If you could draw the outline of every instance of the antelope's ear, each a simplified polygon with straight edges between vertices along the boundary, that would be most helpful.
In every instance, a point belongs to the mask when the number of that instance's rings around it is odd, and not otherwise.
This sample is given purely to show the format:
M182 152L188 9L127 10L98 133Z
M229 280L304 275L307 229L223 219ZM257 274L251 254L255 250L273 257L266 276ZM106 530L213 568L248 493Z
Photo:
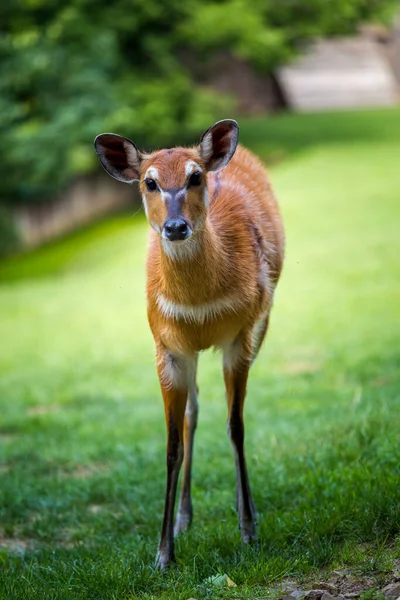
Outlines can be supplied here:
M216 123L202 134L200 142L200 154L208 171L218 171L224 168L232 158L237 146L239 129L237 122L235 120L227 119Z
M114 178L125 183L131 183L140 178L140 168L142 156L132 141L116 134L108 133L99 134L95 139L94 144L96 152L104 169Z

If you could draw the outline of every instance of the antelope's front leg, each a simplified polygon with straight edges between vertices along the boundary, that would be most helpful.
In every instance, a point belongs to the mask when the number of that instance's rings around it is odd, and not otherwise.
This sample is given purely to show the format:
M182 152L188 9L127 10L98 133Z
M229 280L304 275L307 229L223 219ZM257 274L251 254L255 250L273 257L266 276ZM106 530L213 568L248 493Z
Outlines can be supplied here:
M158 372L164 404L167 432L167 445L166 454L167 476L164 514L162 528L161 537L156 560L157 565L160 569L164 569L175 559L174 550L174 510L178 480L184 452L183 439L184 420L188 391L188 361L185 357L175 355L163 347L157 350L157 358Z
M243 412L248 374L252 357L252 347L250 335L240 334L233 344L224 350L224 376L228 406L228 414L227 429L231 442L234 455L236 470L238 516L242 539L246 544L257 540L255 517L255 510L250 488L247 470L244 447L244 427Z

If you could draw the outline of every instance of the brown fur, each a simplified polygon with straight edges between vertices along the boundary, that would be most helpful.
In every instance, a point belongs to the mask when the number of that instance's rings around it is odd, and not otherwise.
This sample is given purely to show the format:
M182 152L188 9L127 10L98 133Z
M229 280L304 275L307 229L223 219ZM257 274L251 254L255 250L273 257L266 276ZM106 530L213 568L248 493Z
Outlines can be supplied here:
M204 227L193 234L202 249L193 258L182 261L173 260L164 253L157 233L151 229L147 268L147 288L149 321L154 337L168 348L182 352L191 352L203 350L213 346L220 347L234 339L242 328L255 322L271 303L273 291L281 271L284 249L284 234L277 203L262 165L258 159L247 150L239 146L228 166L220 172L208 174L209 208ZM157 304L159 293L177 304L198 305L229 296L237 298L237 310L202 324L190 323L168 319L163 315ZM187 160L193 159L202 166L202 162L196 150L177 148L171 153L157 152L146 160L143 172L151 165L159 170L161 186L177 188L184 185L184 171ZM192 223L204 210L203 202L195 197L197 191L188 197L183 213ZM159 198L152 206L149 199L149 219L161 225L165 219L165 207ZM259 284L259 272L263 263L267 264L270 280L270 290L262 289Z

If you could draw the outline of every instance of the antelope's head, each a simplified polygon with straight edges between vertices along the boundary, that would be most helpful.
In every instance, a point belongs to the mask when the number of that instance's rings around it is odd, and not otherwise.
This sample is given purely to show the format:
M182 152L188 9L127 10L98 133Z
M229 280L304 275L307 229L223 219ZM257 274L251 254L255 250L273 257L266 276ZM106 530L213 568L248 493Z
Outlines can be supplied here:
M202 228L207 214L208 206L207 173L220 171L229 163L236 149L238 137L238 126L235 120L224 120L218 122L202 134L199 146L191 148L180 147L156 151L150 154L145 154L139 151L133 142L128 139L112 133L102 133L95 138L95 148L101 163L105 170L115 179L130 184L138 180L147 218L151 226L161 237L164 249L168 251L174 246L185 243L198 230Z

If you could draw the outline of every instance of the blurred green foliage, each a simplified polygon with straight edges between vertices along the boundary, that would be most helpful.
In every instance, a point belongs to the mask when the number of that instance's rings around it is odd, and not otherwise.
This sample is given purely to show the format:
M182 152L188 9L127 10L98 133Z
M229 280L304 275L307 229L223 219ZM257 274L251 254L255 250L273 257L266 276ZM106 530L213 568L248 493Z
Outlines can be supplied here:
M91 171L97 166L91 142L97 133L107 130L121 132L133 138L140 146L169 144L191 140L205 122L232 112L233 100L212 92L195 83L192 71L181 58L189 55L194 61L207 62L207 58L222 49L251 62L265 74L292 56L299 43L319 35L351 32L359 22L373 18L389 19L397 0L258 0L249 3L244 0L207 1L197 0L71 0L67 3L56 0L9 0L0 6L0 59L1 63L0 102L2 144L0 152L1 175L0 202L4 204L44 200L77 174Z

